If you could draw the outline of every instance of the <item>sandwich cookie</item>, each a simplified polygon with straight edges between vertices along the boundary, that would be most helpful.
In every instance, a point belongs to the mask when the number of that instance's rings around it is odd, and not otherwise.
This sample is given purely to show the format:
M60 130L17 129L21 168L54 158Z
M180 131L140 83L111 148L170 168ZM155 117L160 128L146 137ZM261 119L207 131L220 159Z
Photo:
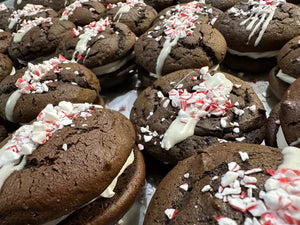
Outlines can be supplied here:
M149 87L144 90L138 97L135 102L131 111L130 118L134 125L138 137L137 142L145 151L158 160L175 164L179 161L192 155L200 148L205 148L215 143L224 142L243 142L259 144L264 139L266 127L266 121L265 110L261 102L250 85L238 78L221 72L209 71L207 66L199 69L180 70L159 78Z
M222 11L194 1L189 3L174 6L166 9L161 12L151 28L145 33L141 35L135 44L134 49L136 56L136 62L138 66L138 73L143 85L148 86L159 77L180 69L197 68L204 66L213 66L219 64L225 56L226 50L226 42L221 33L211 26L217 17ZM149 83L143 83L144 80L149 80Z
M197 153L189 158L180 162L162 181L159 185L148 207L144 222L144 225L169 224L205 224L220 225L255 224L259 225L274 224L297 224L299 221L299 200L297 180L299 179L300 169L300 149L293 147L286 148L282 151L279 149L266 146L241 143L226 143L224 144L217 144Z
M61 56L57 58L56 57L39 64L33 64L29 63L27 68L17 70L15 75L10 75L3 79L0 86L0 114L3 119L17 123L27 123L34 119L47 104L51 103L56 104L64 99L76 103L82 103L86 102L91 103L99 103L99 98L100 85L96 76L90 70L79 64L67 60Z
M269 86L273 94L279 99L283 97L286 90L296 79L300 77L300 36L296 36L296 37L289 41L281 48L277 57L277 66L272 69L269 74Z
M115 111L107 110L95 105L86 104L73 104L69 102L61 102L56 106L48 104L33 123L20 127L12 136L1 143L0 157L1 183L1 204L0 208L1 218L0 224L43 224L56 221L56 223L71 213L88 204L102 195L112 194L113 190L111 185L115 183L114 179L119 176L120 172L133 163L135 157L133 151L135 138L133 126L126 117Z
M283 148L287 146L293 146L300 147L300 102L299 98L300 82L300 78L299 78L291 84L288 88L285 94L281 100L272 110L268 119L267 125L266 144L272 146L276 147Z
M102 87L108 87L124 81L131 77L131 73L125 73L125 76L117 76L120 72L129 67L134 63L134 57L133 48L136 38L135 34L124 24L120 23L114 23L107 18L105 19L101 19L97 22L95 21L81 28L75 29L70 29L58 46L56 52L63 55L68 59L82 64L93 71L98 77ZM111 82L106 83L107 80Z
M287 3L283 0L277 0L267 1L261 0L257 1L253 0L241 1L225 12L218 18L214 26L217 29L224 35L228 46L226 57L224 61L225 65L232 69L240 71L257 72L267 72L276 65L276 58L283 45L294 37L300 34L300 8L295 5Z

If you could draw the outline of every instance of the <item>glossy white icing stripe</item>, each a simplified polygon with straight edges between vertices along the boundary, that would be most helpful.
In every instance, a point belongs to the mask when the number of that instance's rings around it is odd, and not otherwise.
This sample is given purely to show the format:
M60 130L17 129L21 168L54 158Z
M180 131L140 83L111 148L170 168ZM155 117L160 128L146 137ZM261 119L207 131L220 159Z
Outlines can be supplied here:
M256 59L263 58L269 58L276 57L278 55L279 51L279 50L272 51L260 52L241 52L231 49L227 47L227 51L231 54L241 56L246 56L250 58Z
M5 106L5 116L8 121L13 122L14 122L13 118L13 114L15 106L18 100L22 94L19 90L17 90L11 94L8 99Z
M179 38L180 37L176 37L176 38L172 40L170 39L166 39L163 45L163 47L157 59L156 68L156 74L159 76L161 76L162 69L164 65L165 61L165 60L171 51L172 47L176 45Z
M285 82L289 84L291 84L297 79L287 74L283 73L281 69L280 69L276 75L276 77Z

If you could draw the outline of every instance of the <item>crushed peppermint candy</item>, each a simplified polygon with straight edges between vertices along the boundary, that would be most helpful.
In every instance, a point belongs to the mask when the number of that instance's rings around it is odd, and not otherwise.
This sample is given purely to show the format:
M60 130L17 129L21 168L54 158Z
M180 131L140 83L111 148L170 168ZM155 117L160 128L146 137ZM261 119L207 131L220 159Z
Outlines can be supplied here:
M248 153L246 152L239 151L240 156L242 160L243 161L247 161L245 160L249 159Z
M164 211L166 216L170 219L173 219L176 214L178 211L179 210L175 209L170 208L168 209L167 209Z
M199 119L214 116L224 116L229 108L234 106L227 97L230 93L232 89L232 82L226 78L223 73L217 73L212 76L208 73L208 68L200 70L200 79L202 82L192 88L195 91L191 93L184 89L180 89L180 83L173 89L169 93L169 98L173 107L177 107L180 108L178 115L174 121L171 124L164 135L161 147L168 150L176 144L184 140L188 137L193 135L195 127Z
M47 84L53 82L51 81L46 81L42 83L40 82L43 77L51 70L55 72L59 72L62 70L61 69L58 64L64 63L68 63L69 61L64 58L64 57L60 55L57 59L57 57L52 58L41 63L35 65L31 63L28 63L28 67L21 79L20 77L15 84L18 88L18 92L22 94L39 93L47 92L48 88Z
M29 125L24 125L14 132L11 138L0 150L0 173L2 173L2 170L9 170L11 173L15 170L19 170L23 168L17 165L22 161L25 160L23 167L26 163L26 156L32 154L32 152L38 148L38 146L43 144L50 139L54 132L61 129L65 126L69 126L73 124L73 120L82 116L80 115L84 112L91 114L92 111L90 109L91 105L87 103L83 104L73 104L69 102L63 101L56 106L49 104L43 109L37 117L36 121ZM9 173L7 177L0 177L0 188L5 180L9 175ZM68 147L67 144L63 144L62 149L67 150Z
M0 11L3 11L8 9L4 3L1 3L0 6Z
M106 27L110 26L111 22L108 18L104 18L106 19L100 19L98 22L94 21L87 25L83 27L83 29L79 27L77 30L73 28L72 32L74 37L77 37L79 34L79 40L76 45L75 50L73 54L73 60L74 60L76 56L79 61L81 59L83 54L87 51L87 45L90 40L94 37L95 37L103 31L107 28ZM99 35L98 38L104 38L104 36L103 35ZM80 34L81 29L83 32ZM77 35L75 36L74 35L75 33Z
M19 9L15 11L10 15L8 29L12 30L16 23L18 23L23 17L28 16L32 16L37 14L41 12L44 12L49 10L49 8L45 8L45 7L41 5L27 4L22 8L24 9Z
M27 20L29 21L24 20L20 25L21 28L15 33L13 33L13 41L16 42L16 43L21 41L23 37L28 31L34 27L38 26L45 23L49 23L52 24L52 18L48 17L48 18L39 17L32 20Z
M185 191L189 190L188 189L188 183L185 183L179 186L179 187Z
M230 171L222 176L221 183L215 197L227 202L232 208L247 214L243 225L269 225L300 224L300 172L299 159L300 153L299 148L287 147L282 152L284 156L284 160L277 170L266 169L266 171L271 177L266 181L264 186L265 190L261 190L258 197L254 197L252 192L253 188L257 182L257 178L253 176L246 176L247 171L251 171L251 173L261 173L263 169L257 168L246 171L243 176L237 176ZM219 224L237 224L233 219L221 216L216 218L218 222ZM247 194L240 188L243 186L247 189ZM223 218L227 218L224 223L219 223ZM227 182L222 184L224 177L226 177ZM229 164L237 164L232 162Z

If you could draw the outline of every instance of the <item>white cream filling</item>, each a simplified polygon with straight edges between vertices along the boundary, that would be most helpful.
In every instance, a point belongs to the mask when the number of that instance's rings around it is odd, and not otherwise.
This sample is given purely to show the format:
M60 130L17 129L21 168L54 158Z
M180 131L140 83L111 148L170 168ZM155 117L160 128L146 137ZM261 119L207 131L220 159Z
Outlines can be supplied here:
M11 73L10 74L11 76L15 75L16 72L15 67L12 67Z
M227 51L231 54L241 56L246 56L253 59L265 58L269 58L276 57L278 55L279 51L277 50L273 51L257 52L241 52L231 49L227 47Z
M125 163L121 169L119 173L114 179L108 187L102 192L100 196L94 199L86 204L81 207L83 207L95 201L99 198L101 197L106 198L110 198L114 196L115 194L115 192L113 191L117 183L117 181L120 175L124 172L126 168L132 164L134 160L134 151L132 150L130 154ZM49 222L42 224L45 225L55 225L64 220L68 216L74 212L72 212L68 214L54 220L48 221Z
M282 152L284 158L283 162L279 167L279 169L284 168L292 169L296 170L300 170L300 153L299 148L295 147L292 147L290 146L283 149Z
M280 69L276 75L276 77L285 82L289 84L291 84L297 79L287 74L283 73L281 69Z
M284 134L282 130L282 128L280 125L278 131L276 135L277 144L278 148L283 149L288 146L288 145L284 136Z
M130 55L126 56L123 58L108 64L100 66L91 69L97 75L101 75L111 73L116 71L126 64L128 62L135 57L135 53L133 51Z

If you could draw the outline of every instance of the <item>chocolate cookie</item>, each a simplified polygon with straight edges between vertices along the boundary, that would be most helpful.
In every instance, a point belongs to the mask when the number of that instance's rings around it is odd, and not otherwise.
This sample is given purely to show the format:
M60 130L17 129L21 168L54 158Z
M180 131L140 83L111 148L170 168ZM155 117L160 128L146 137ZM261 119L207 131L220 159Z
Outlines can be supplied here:
M42 224L69 214L102 195L113 194L106 189L112 185L112 181L119 175L120 171L132 163L134 159L133 149L135 137L132 125L126 117L115 111L100 108L87 104L73 104L69 102L60 102L58 106L48 105L39 115L36 121L17 130L11 138L1 143L1 152L0 159L1 171L7 171L8 175L1 185L0 205L1 219L0 224ZM12 166L10 172L6 165Z
M102 13L104 12L105 8L103 4L99 1L83 0L76 0L76 1L69 5L63 10L62 11L61 16L61 20L68 20L74 23L74 24L78 26L82 26L87 25L93 21L95 21L99 20Z
M0 54L0 82L6 77L9 75L13 72L13 64L9 57L8 56L1 53Z
M4 124L5 124L5 122L0 116L0 142L1 142L8 136L6 128Z
M116 194L111 198L100 198L95 201L87 206L81 209L76 211L63 221L58 224L60 225L80 225L84 224L95 225L111 225L116 224L121 217L129 208L133 203L142 186L144 185L145 179L145 166L142 154L136 147L134 151L135 156L135 160L124 172L119 178L116 186L114 190Z
M108 4L107 9L103 15L102 13L103 18L108 16L112 21L126 24L138 37L145 32L151 25L154 19L156 18L157 14L156 10L151 6L147 5L141 0L136 0L132 1L128 0L125 2L119 2L116 4Z
M63 37L66 33L68 31L75 27L75 26L72 22L59 20L58 18L44 18L40 17L33 20L25 21L21 24L21 28L17 32L13 34L13 39L9 47L8 51L11 58L15 61L20 63L25 64L29 61L34 60L38 60L37 58L42 56L46 56L54 53L58 45Z
M224 64L233 69L254 72L265 72L270 70L276 63L276 56L283 45L291 39L300 34L300 8L292 4L277 0L273 1L258 1L251 0L247 1L242 1L228 10L218 18L214 26L224 35L228 46L228 53L224 61ZM237 60L241 57L239 61Z
M93 22L79 30L73 29L68 32L65 37L60 43L56 51L58 53L62 54L68 59L77 60L77 62L82 64L91 69L100 79L100 83L107 86L102 80L101 76L111 73L116 74L120 68L124 70L123 66L128 67L128 62L134 59L133 50L133 46L135 42L136 36L125 24L112 22L106 18L107 19L101 19L97 22ZM125 78L131 76L130 74L125 74ZM114 77L110 78L114 80Z
M2 30L0 30L0 53L2 53L7 54L8 52L8 47L12 39L12 34L8 32L6 32Z
M279 99L283 98L284 93L291 83L293 83L300 75L300 36L296 36L296 37L289 41L281 48L277 57L277 66L272 69L269 74L269 78L270 88L275 96Z
M98 101L100 88L99 82L96 76L90 70L79 64L67 61L67 60L60 56L59 58L53 58L37 65L30 64L25 68L17 71L15 75L6 77L1 83L0 90L0 113L1 117L12 122L19 123L27 123L34 119L43 108L49 103L56 104L64 99L76 103L82 103L86 102L91 103Z
M158 15L158 20L154 24L147 32L140 36L135 45L134 50L136 54L136 62L141 70L147 71L147 75L156 78L177 70L191 68L200 68L203 66L212 66L220 63L225 56L226 50L226 43L222 35L208 23L213 23L219 13L223 12L219 10L196 2L190 2L190 3L179 5L166 9Z
M271 146L278 147L282 148L288 145L293 146L300 147L300 122L299 124L300 116L300 109L299 111L300 105L299 95L300 85L300 77L295 82L290 85L285 94L278 105L273 108L268 119L268 126L266 138L266 143Z
M130 118L133 123L138 136L137 142L143 146L145 151L157 159L166 162L174 164L181 160L190 156L195 153L198 148L205 148L215 143L231 141L234 142L261 143L265 135L266 120L264 107L252 88L246 83L238 78L228 74L212 71L209 74L207 66L201 69L180 70L159 78L155 81L153 85L147 88L139 95L134 104L130 116Z
M42 5L46 7L49 7L57 11L58 11L63 8L75 1L76 0L50 0L52 1L46 0L15 0L14 3L14 8L17 9L21 9L27 4Z
M0 5L0 29L5 30L7 30L8 23L8 19L13 11L15 10L11 8L7 8L2 2Z
M14 10L9 16L7 19L6 17L7 21L6 30L10 32L15 32L21 28L20 26L23 22L24 21L33 20L38 17L48 18L46 17L54 18L58 16L56 12L53 9L45 7L41 5L38 5L28 4L24 6L24 8L18 10Z
M206 4L212 5L214 7L219 9L223 11L225 11L233 6L241 0L200 0L199 2ZM188 2L188 0L179 0L179 3Z
M232 225L243 224L296 224L298 212L298 208L293 209L285 204L298 205L297 201L298 197L293 188L289 189L296 180L299 179L299 166L298 162L300 149L290 147L286 149L281 153L280 149L270 147L266 146L240 143L226 143L212 146L180 162L160 183L148 207L144 222L144 225L169 224L200 224L223 225L228 224ZM289 198L288 203L281 203ZM297 159L295 163L293 161L294 157Z

